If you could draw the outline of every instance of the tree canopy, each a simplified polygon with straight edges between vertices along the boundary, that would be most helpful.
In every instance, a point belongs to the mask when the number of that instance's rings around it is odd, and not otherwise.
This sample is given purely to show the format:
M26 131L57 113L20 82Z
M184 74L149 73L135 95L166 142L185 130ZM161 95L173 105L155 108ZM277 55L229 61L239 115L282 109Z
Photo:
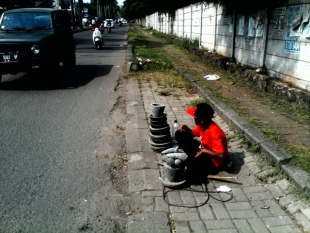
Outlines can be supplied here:
M117 3L117 0L91 0L91 2L88 6L87 4L89 16L90 15L97 16L105 18L110 18L115 19L119 17L120 9L120 8Z
M33 0L1 0L0 3L0 7L7 9L19 8L24 7L31 7L35 6L35 1Z
M250 0L208 0L204 1L190 0L181 0L175 1L159 0L153 1L155 0L125 0L123 6L122 13L124 18L131 19L137 19L156 12L173 12L177 9L193 4L201 2L205 4L210 3L225 5L228 12L234 12L232 11L242 12L253 9L264 9L267 7L274 7L284 2L286 0L258 0L254 1Z

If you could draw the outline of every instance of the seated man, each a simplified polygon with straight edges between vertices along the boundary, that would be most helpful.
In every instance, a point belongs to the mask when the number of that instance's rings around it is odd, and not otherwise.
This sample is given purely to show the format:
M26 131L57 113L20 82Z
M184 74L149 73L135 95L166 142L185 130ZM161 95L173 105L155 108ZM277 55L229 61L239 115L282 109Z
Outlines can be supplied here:
M195 105L197 106L189 108L186 111L189 115L193 117L196 125L195 129L191 129L186 125L181 125L175 135L175 137L180 147L189 157L186 165L189 176L192 176L201 178L206 176L209 174L214 174L218 173L225 163L228 157L227 140L225 134L219 126L212 120L214 112L211 106L205 103ZM200 137L200 142L195 139L194 137Z

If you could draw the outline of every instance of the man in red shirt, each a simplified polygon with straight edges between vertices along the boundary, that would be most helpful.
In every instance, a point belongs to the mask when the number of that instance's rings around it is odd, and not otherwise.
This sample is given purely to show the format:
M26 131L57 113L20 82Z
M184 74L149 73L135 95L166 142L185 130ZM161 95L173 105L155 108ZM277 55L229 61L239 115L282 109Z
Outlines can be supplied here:
M193 107L186 109L186 112L193 117L196 125L192 130L186 125L180 125L179 129L176 133L175 136L180 148L188 155L187 170L191 175L204 176L210 174L216 174L225 164L228 157L227 141L226 136L222 129L212 120L214 112L211 106L205 103L201 103ZM200 142L195 139L195 137L200 137Z

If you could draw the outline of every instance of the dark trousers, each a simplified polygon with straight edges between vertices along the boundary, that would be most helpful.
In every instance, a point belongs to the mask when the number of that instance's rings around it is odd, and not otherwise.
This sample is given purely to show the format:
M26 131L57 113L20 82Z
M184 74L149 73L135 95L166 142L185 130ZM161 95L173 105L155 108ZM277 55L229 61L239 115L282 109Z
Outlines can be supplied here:
M195 156L200 149L199 146L200 146L200 142L198 141L190 135L186 133L181 131L177 131L175 134L175 137L178 143L180 149L181 148L188 156L188 158L186 162L187 172L189 176L196 177L196 178L201 177L199 178L205 177L210 174L217 174L219 171L214 165L208 154L201 154L200 156L196 157Z

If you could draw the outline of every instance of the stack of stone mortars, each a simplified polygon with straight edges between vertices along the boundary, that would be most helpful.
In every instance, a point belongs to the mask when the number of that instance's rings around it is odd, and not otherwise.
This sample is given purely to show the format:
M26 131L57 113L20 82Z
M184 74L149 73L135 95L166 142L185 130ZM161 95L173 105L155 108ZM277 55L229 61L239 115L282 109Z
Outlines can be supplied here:
M149 144L151 148L155 151L162 151L165 149L170 148L172 144L172 140L170 132L170 128L168 124L167 123L167 117L164 113L165 106L161 104L151 104L151 107L152 113L149 117L150 129L150 133Z

